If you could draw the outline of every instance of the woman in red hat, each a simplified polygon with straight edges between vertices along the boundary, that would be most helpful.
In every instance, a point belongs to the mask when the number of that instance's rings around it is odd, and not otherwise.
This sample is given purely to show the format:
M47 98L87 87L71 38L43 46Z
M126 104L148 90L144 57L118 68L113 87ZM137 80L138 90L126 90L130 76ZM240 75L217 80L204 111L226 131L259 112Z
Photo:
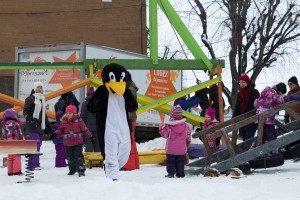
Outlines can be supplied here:
M241 75L239 80L240 90L238 95L234 112L232 118L233 118L242 114L246 113L255 109L254 104L253 106L255 99L256 99L260 96L259 92L255 87L255 82L251 81L248 75ZM243 139L244 141L254 137L257 127L256 123L251 123L239 129L239 134Z

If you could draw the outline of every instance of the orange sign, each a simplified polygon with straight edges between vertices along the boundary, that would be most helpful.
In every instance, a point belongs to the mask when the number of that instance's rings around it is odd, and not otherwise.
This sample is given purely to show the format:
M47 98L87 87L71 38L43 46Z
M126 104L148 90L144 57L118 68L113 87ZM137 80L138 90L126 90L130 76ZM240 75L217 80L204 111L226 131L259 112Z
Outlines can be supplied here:
M150 70L150 74L147 74L147 77L149 81L150 79L150 83L145 94L145 95L150 97L154 99L158 99L176 93L177 91L172 82L176 82L176 79L179 75L180 71L178 70ZM165 114L159 113L161 121L162 122L164 122Z
M80 77L80 71L77 69L71 70L73 69L63 70L58 70L60 69L56 70L53 76L49 82L49 84L60 84L64 87L68 86L68 85L72 84L73 81L79 79ZM76 57L76 53L75 51L65 60L64 60L55 56L53 56L54 63L55 62L77 62L78 60Z

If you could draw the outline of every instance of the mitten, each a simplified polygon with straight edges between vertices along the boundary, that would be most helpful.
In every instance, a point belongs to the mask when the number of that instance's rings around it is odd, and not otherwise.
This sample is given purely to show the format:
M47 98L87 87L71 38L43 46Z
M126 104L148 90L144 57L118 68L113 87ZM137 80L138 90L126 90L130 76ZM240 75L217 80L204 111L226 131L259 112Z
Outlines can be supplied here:
M31 120L32 122L33 118L31 115L27 115L26 117L26 121L30 122Z
M49 140L53 140L56 139L56 134L55 133L51 133L48 138Z
M186 143L187 147L191 144L191 141L187 141Z

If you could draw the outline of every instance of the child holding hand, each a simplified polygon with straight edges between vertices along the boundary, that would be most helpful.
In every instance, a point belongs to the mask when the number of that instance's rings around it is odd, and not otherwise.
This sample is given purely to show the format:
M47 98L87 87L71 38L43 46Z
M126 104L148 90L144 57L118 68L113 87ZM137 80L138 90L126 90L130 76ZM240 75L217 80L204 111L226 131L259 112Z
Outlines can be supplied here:
M51 137L52 139L56 137L59 138L63 137L63 143L66 148L66 153L69 167L69 171L68 175L72 175L78 172L79 177L85 176L85 170L83 154L82 155L83 148L83 144L84 138L90 138L91 134L82 119L78 116L76 106L70 105L66 107L66 111L64 115L61 119L61 123L58 128L55 132Z

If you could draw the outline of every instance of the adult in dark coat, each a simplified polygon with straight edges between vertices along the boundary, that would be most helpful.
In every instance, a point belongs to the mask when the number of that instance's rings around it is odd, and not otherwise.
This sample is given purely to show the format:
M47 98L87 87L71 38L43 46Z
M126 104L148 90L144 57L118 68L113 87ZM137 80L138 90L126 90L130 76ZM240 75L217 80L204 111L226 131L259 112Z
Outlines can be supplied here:
M66 94L68 95L67 102L68 100L68 105L74 105L76 107L77 111L77 113L79 113L79 109L80 103L77 99L75 95L72 91L70 91Z
M100 150L98 138L96 130L96 115L90 112L87 108L87 106L94 92L94 88L92 87L91 86L87 92L87 96L85 100L82 104L81 109L80 116L85 123L90 132L91 132L92 136L91 138L86 138L85 141L85 146L86 144L85 151L88 152L100 152Z
M287 94L287 96L291 96L292 95L300 92L300 88L297 78L294 76L292 76L288 81L288 85L290 90L289 91ZM288 112L286 112L284 118L285 123L289 123L290 121L294 121L295 119L291 117L290 116ZM296 105L291 108L299 114L300 114L300 106Z
M64 114L66 110L66 107L69 105L68 98L69 93L65 93L61 95L60 99L56 103L54 107L55 108L55 112L62 111Z
M29 135L30 140L38 140L37 149L38 153L40 150L40 148L42 144L42 137L45 132L49 134L51 133L51 128L50 124L46 115L45 102L45 98L43 94L43 84L40 82L35 82L34 84L34 88L31 93L30 96L25 99L23 114L26 119L25 127L26 131ZM40 167L39 156L32 156L29 160L29 167L32 169L37 169Z
M233 118L253 110L255 109L254 104L253 106L255 99L256 99L260 96L259 92L255 88L255 83L252 81L250 79L247 75L242 75L241 74L239 83L240 85L240 90L237 99L235 109L233 113ZM244 141L254 137L255 133L257 129L257 124L253 123L250 124L245 126L239 129L239 135L242 137Z

